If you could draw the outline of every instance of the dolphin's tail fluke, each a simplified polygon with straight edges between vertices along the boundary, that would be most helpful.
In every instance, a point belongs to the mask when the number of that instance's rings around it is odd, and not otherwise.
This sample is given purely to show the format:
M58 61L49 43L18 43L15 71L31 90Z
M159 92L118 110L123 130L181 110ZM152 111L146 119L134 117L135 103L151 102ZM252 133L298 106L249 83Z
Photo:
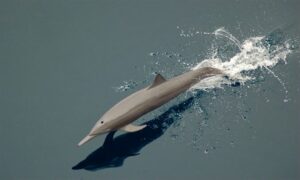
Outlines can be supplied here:
M80 146L84 144L89 141L95 137L95 135L87 135L86 137L81 140L78 144L78 146Z

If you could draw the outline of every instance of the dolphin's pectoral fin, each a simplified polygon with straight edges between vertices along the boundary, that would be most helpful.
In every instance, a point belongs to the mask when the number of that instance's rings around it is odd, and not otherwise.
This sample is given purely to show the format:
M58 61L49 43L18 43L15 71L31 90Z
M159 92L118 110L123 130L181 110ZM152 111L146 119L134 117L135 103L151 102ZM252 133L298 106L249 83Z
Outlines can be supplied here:
M135 132L141 130L147 126L148 125L142 125L138 126L130 124L127 125L121 128L120 129L127 132Z
M166 80L163 76L158 73L157 74L151 86L150 85L148 89L150 89L166 81Z

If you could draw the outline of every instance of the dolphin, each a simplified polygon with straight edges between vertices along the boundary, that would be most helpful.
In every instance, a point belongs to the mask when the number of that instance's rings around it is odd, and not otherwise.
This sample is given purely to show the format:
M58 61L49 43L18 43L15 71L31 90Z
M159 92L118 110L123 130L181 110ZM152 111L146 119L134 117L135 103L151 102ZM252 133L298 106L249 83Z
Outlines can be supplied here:
M224 73L220 70L215 68L209 67L204 67L194 70L192 70L168 80L167 80L161 75L157 73L156 77L151 85L132 94L125 98L115 105L104 114L96 123L92 129L87 136L82 139L78 144L78 147L89 141L97 136L102 134L119 130L122 130L126 132L135 132L141 130L148 125L139 125L139 126L131 124L131 123L147 113L157 108L171 100L187 90L194 85L203 79L213 76L217 75L221 75Z

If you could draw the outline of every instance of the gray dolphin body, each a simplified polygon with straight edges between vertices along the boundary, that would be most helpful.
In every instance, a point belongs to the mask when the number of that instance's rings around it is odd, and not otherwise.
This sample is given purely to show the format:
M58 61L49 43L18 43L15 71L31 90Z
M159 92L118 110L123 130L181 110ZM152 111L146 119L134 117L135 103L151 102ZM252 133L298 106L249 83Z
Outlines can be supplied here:
M106 133L111 131L115 131L120 129L129 132L134 132L142 129L147 126L145 125L138 126L130 124L134 121L145 114L157 108L166 103L188 89L195 84L205 78L221 74L223 74L221 70L214 68L209 67L205 67L199 69L190 71L181 75L175 77L169 80L167 80L159 74L157 74L152 84L151 85L132 94L119 102L106 112L97 122L92 129L88 135L79 142L78 147L92 139L98 135Z

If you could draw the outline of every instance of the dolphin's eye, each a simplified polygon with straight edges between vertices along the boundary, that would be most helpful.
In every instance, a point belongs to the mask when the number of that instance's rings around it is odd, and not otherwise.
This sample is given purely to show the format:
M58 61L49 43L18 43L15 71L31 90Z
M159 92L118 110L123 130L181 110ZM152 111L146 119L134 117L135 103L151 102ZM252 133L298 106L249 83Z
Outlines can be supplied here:
M103 122L105 121L101 121L101 124L105 123Z

